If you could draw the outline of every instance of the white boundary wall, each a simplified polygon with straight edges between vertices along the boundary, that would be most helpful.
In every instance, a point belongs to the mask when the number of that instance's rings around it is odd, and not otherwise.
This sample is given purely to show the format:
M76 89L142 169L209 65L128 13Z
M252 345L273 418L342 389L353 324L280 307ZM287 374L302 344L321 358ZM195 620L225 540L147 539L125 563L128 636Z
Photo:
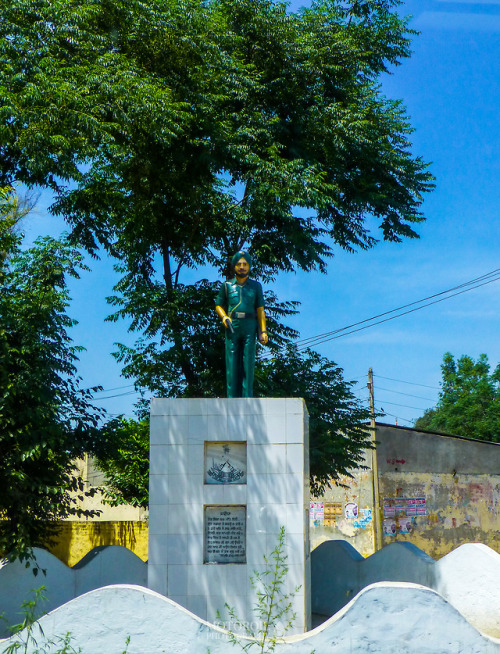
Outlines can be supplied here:
M415 584L379 583L364 589L339 613L311 632L286 638L276 644L275 654L363 654L367 652L375 654L500 654L500 640L483 636L467 622L465 618L436 592ZM129 586L108 586L79 597L42 618L39 623L44 635L35 627L36 643L22 635L27 640L26 654L39 654L42 648L47 654L61 652L61 638L69 634L71 647L83 654L130 654L193 654L197 653L232 654L237 651L224 630L210 625L173 602L145 588ZM0 641L0 652L14 641Z

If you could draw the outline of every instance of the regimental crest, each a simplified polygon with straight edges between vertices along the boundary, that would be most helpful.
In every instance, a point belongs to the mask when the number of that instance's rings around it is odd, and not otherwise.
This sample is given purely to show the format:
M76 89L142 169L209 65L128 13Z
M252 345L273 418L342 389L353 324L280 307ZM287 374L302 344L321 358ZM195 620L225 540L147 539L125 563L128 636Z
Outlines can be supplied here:
M246 442L218 442L214 441L205 443L205 450L204 471L206 484L245 484L247 472Z
M212 466L207 472L208 475L220 483L233 483L241 479L246 473L242 470L236 468L227 460L217 466L212 459ZM228 452L224 451L226 455Z

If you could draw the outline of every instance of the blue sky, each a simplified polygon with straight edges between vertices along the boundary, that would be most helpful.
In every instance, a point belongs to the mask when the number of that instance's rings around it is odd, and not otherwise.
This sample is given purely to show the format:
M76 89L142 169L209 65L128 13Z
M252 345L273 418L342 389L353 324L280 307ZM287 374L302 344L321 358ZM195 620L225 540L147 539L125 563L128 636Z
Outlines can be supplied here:
M328 275L310 274L283 275L273 287L281 299L301 300L301 314L292 322L305 338L329 332L435 294L500 268L499 258L498 191L500 179L499 83L500 27L500 0L477 2L452 2L448 0L410 0L403 5L402 12L413 16L412 26L422 33L413 40L413 56L381 81L386 96L403 100L416 132L412 136L414 152L430 162L437 189L426 197L423 210L427 220L418 227L421 238L397 244L381 243L370 251L351 255L339 250L329 264ZM318 345L317 350L343 367L347 379L357 380L356 393L365 401L368 395L366 387L368 368L374 368L376 406L387 411L386 422L409 425L438 399L441 357L448 350L455 355L487 353L493 366L500 362L498 316L500 282L494 282L374 327ZM107 390L96 399L113 414L122 413L132 417L135 395L127 380L120 379L120 368L110 355L115 341L133 342L124 325L102 322L109 311L104 298L110 294L115 279L110 261L92 263L93 270L72 287L73 303L70 314L80 321L73 334L75 342L87 348L80 361L80 372L86 385L100 384ZM22 226L30 240L42 233L57 233L65 226L45 213L48 199L42 196L37 213Z

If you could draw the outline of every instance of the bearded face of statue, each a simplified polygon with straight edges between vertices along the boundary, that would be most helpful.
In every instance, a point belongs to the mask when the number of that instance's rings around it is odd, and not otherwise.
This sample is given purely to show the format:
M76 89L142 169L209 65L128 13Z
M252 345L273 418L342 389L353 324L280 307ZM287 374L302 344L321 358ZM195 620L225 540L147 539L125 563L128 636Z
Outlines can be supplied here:
M235 270L236 276L239 280L243 280L247 278L249 273L250 267L246 259L242 257L237 262L235 266Z

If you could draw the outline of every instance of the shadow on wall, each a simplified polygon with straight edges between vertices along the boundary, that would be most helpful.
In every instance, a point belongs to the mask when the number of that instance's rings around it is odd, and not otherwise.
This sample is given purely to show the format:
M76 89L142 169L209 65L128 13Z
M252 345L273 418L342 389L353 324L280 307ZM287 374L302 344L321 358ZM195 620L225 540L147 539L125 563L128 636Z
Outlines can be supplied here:
M6 637L9 632L9 626L21 622L23 618L21 604L29 599L33 599L33 589L45 587L44 595L47 597L36 607L40 616L87 592L105 586L115 584L129 584L147 586L147 564L129 550L120 546L100 546L91 551L73 568L68 567L52 554L40 548L34 548L37 565L46 572L35 577L31 568L26 568L24 563L16 562L4 562L0 570L0 615L4 615L5 620L0 623L0 637Z
M471 543L462 545L436 562L415 545L405 542L391 544L365 559L347 541L325 541L311 552L311 601L313 613L328 617L334 615L365 587L378 582L407 582L419 584L437 591L465 616L472 625L488 635L500 638L500 554L483 544Z
M148 522L123 521L107 522L102 521L76 522L59 522L59 530L55 540L55 544L49 547L49 551L61 561L69 566L75 566L89 552L94 548L103 546L116 545L124 547L130 550L145 562L148 557Z

